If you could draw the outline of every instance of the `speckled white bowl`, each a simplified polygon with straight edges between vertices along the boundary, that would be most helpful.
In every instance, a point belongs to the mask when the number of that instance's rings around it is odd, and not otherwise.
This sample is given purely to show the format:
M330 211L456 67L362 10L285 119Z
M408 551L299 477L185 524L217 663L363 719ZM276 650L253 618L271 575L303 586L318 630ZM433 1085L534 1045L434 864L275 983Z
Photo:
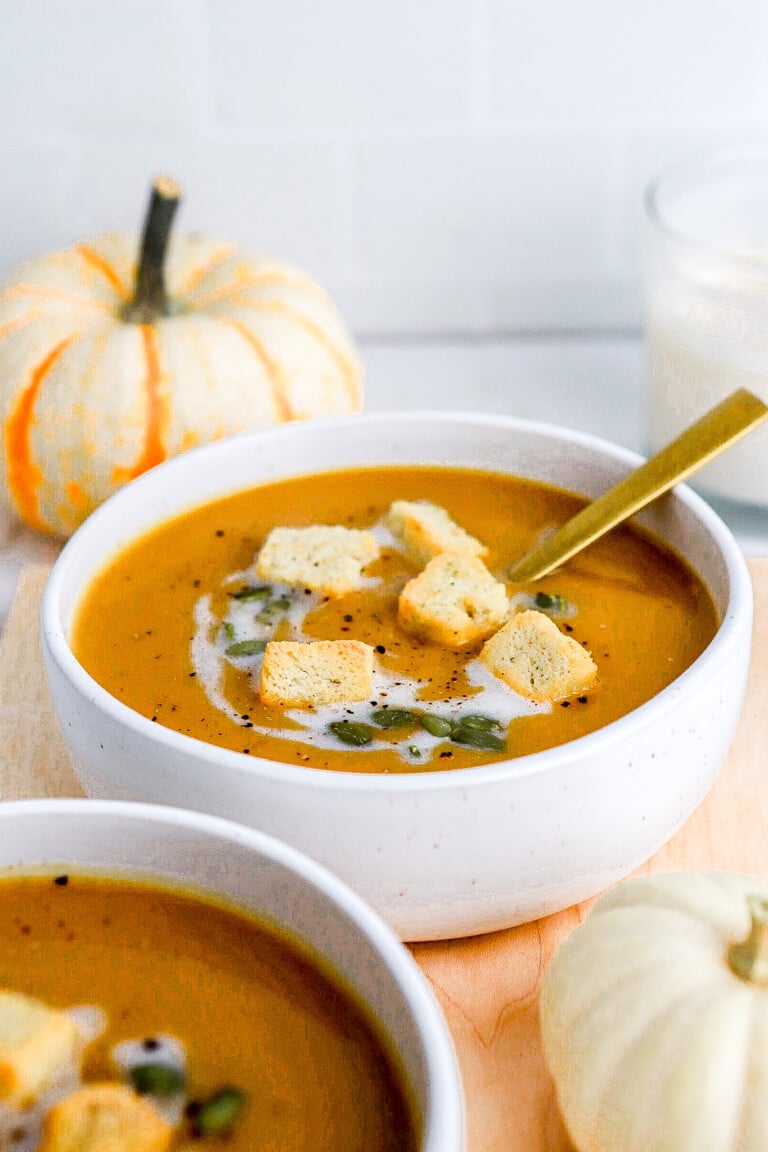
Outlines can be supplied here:
M84 587L112 554L154 525L190 507L265 480L337 467L394 462L476 467L529 476L594 498L641 461L635 454L587 435L505 417L428 411L369 415L287 426L202 447L157 468L121 490L92 515L65 547L51 574L42 610L42 640L53 700L79 777L88 795L175 804L237 819L296 845L348 881L381 912L403 938L413 940L473 934L537 918L599 892L645 860L671 836L704 797L724 761L743 702L751 641L752 593L746 562L726 526L701 499L683 485L637 518L691 562L709 588L723 622L700 659L654 699L601 730L554 749L473 769L385 776L311 770L228 751L173 732L138 715L98 686L76 661L67 642L73 612Z
M418 1152L462 1152L465 1146L462 1093L454 1052L444 1020L428 986L411 956L377 915L342 882L307 857L271 837L219 818L162 806L90 800L35 800L0 803L0 873L15 869L51 868L153 879L216 896L261 918L305 947L338 974L343 983L373 1016L399 1060L408 1089L421 1119L423 1135Z

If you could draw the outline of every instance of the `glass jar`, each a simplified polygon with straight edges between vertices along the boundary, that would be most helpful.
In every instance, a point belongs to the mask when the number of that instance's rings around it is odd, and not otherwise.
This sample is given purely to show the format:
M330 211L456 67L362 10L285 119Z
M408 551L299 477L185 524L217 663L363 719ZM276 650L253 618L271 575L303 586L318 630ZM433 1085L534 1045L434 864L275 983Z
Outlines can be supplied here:
M717 151L669 170L650 184L645 199L648 228L645 323L650 449L657 450L734 389L744 386L768 403L768 147L747 147ZM694 483L707 493L755 505L768 506L768 427L754 432L700 472Z

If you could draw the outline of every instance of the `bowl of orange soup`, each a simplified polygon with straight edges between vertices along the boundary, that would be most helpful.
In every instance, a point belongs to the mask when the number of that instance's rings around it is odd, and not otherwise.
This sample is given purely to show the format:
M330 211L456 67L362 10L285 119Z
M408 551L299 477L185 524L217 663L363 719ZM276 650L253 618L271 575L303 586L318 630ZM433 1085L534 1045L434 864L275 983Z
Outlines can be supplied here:
M344 884L298 852L258 832L207 815L149 805L81 800L11 802L0 805L0 1147L29 1152L90 1152L107 1147L115 1152L229 1148L232 1152L460 1152L464 1146L461 1089L450 1039L432 994L410 956L387 926Z
M703 798L724 760L743 700L750 647L752 600L746 563L728 530L707 505L684 485L538 583L512 586L506 572L533 544L638 464L639 456L586 435L500 416L411 411L344 418L247 435L192 451L130 484L96 511L65 547L49 579L42 612L43 647L53 699L79 778L89 796L176 804L236 819L289 841L354 885L405 939L438 938L491 930L536 918L594 894L642 862L670 837Z

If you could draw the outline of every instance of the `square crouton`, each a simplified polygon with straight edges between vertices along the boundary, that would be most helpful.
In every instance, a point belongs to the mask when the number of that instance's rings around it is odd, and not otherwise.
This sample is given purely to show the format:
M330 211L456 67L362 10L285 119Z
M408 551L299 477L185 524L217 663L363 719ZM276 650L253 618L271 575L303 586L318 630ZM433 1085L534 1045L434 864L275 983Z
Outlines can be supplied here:
M74 1020L64 1012L52 1009L35 999L0 989L0 1101L13 1108L26 1106L37 1097L69 1066L78 1070L82 1045L81 1034Z
M50 1108L45 1117L39 1152L167 1152L174 1129L160 1115L149 1101L139 1096L126 1085L107 1083L87 1085L66 1097Z
M497 630L509 616L509 604L505 586L494 578L479 558L473 556L442 553L433 558L420 573L406 584L398 599L398 621L406 631L453 649L458 649L479 642Z
M597 675L597 667L589 653L574 639L563 634L553 620L543 613L533 610L527 610L517 614L498 632L487 641L480 654L480 659L493 673L519 694L535 701L556 701L583 691L593 685Z
M260 699L268 706L305 708L365 700L371 694L374 664L374 649L369 645L355 640L302 642L274 641L268 644L264 653L259 688Z
M275 528L269 534L258 556L256 568L258 576L262 579L279 581L293 587L310 589L332 597L339 597L359 587L363 568L379 555L379 544L371 532L337 526L318 525L304 528Z
M422 567L434 556L446 552L483 557L488 553L487 547L456 524L445 509L427 501L402 501L394 501L387 514L386 525L395 536L402 541L409 556Z

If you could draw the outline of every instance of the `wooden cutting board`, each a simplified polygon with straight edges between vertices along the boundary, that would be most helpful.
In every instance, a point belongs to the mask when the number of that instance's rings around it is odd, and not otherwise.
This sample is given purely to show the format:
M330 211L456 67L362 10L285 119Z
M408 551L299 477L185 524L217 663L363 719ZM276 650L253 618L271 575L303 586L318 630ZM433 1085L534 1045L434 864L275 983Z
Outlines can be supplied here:
M465 940L415 945L412 953L434 989L451 1029L461 1067L467 1107L468 1152L569 1152L570 1146L559 1121L552 1085L543 1066L538 1034L538 990L542 973L559 942L585 917L587 903L526 926ZM728 761L710 794L686 825L641 871L724 868L768 879L768 789L764 784L768 736L768 559L750 561L756 604L753 655L745 710ZM38 635L39 602L49 567L37 564L24 570L0 647L0 799L81 795L54 719L46 688Z

